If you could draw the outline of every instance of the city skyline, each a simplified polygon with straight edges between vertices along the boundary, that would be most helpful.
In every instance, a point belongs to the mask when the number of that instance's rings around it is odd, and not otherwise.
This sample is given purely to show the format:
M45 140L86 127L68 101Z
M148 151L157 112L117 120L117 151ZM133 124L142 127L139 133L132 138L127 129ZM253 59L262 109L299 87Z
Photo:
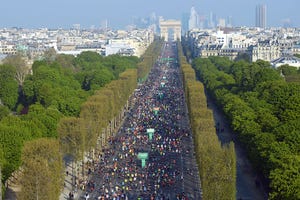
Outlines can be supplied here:
M182 14L190 12L191 7L195 7L199 15L208 16L211 12L216 14L220 18L225 18L232 15L233 26L255 26L255 9L258 4L262 4L266 5L268 9L267 16L268 26L274 27L282 26L286 24L296 27L300 27L300 13L298 13L297 8L300 2L296 0L286 0L284 4L277 0L255 0L251 1L229 0L225 1L217 0L189 0L185 1L179 0L168 0L160 1L156 0L150 1L133 0L127 1L119 0L101 1L97 0L77 1L66 0L62 1L57 0L53 0L41 3L41 1L35 0L28 0L26 1L17 0L7 1L1 3L3 9L0 14L0 28L18 27L27 28L39 28L43 27L56 28L70 28L74 24L81 24L83 28L88 28L93 25L100 28L102 21L107 20L110 28L123 28L132 23L135 18L149 17L153 12L158 16L162 16L166 19L181 19Z

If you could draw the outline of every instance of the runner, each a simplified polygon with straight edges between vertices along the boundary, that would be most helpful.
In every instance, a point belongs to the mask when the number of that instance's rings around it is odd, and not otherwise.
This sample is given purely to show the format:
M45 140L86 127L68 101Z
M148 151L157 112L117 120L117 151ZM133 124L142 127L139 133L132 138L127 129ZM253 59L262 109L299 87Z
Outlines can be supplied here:
M93 171L90 167L87 171L89 178L85 186L85 190L91 199L111 200L112 199L140 199L144 200L157 199L188 199L200 199L200 193L196 194L199 189L199 184L195 182L191 191L197 191L192 194L187 193L184 184L185 157L192 154L191 148L193 149L184 99L184 93L180 74L180 70L177 62L176 45L168 44L162 53L161 58L169 58L167 62L162 59L157 61L148 77L147 81L134 92L135 104L128 113L123 125L118 132L115 137L109 139L109 147L103 150L103 155L99 157L99 162L95 164ZM142 167L142 162L138 157L142 155L146 156L145 165ZM195 180L199 179L196 175Z

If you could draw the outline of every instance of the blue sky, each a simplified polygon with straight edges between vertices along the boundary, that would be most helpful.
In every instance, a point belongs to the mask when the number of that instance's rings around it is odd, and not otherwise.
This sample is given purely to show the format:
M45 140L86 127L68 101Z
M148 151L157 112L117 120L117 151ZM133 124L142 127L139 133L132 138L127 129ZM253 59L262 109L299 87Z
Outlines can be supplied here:
M13 27L36 28L40 27L59 28L68 28L75 24L79 23L84 27L89 27L93 25L98 28L105 19L109 20L109 25L113 28L122 28L131 23L134 17L147 17L154 11L158 16L162 16L166 19L181 19L182 13L189 12L191 7L194 6L199 14L208 14L212 12L216 13L218 17L226 18L227 16L231 16L235 25L253 26L255 22L255 6L258 4L267 4L267 26L278 26L282 25L282 20L289 19L293 26L300 27L300 13L298 10L300 6L300 0L196 0L104 0L4 0L1 2L0 21L0 28L9 27Z

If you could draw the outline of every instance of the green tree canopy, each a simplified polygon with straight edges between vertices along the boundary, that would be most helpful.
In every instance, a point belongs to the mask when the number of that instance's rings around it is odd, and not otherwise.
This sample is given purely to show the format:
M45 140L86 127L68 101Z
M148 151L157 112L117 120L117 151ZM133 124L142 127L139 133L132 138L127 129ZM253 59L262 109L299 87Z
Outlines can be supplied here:
M31 200L37 199L54 200L58 199L60 194L63 183L62 175L63 169L61 152L60 154L59 149L59 144L57 140L53 139L46 139L43 138L28 142L24 146L22 153L23 172L21 180L21 191L17 199Z
M16 68L12 66L8 65L0 65L0 103L1 103L7 106L11 110L15 108L18 100L18 87L19 89L18 83L15 78L16 70Z

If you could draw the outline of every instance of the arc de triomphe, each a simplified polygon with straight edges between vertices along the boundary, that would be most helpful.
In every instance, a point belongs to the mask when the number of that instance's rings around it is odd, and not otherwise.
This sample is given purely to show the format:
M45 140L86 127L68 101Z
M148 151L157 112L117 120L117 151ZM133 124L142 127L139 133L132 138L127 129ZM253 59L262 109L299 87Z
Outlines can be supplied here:
M173 20L163 20L159 22L161 37L162 39L163 37L165 41L168 41L169 37L169 33L168 31L169 29L173 29L174 36L173 39L174 41L178 40L181 41L181 21Z

